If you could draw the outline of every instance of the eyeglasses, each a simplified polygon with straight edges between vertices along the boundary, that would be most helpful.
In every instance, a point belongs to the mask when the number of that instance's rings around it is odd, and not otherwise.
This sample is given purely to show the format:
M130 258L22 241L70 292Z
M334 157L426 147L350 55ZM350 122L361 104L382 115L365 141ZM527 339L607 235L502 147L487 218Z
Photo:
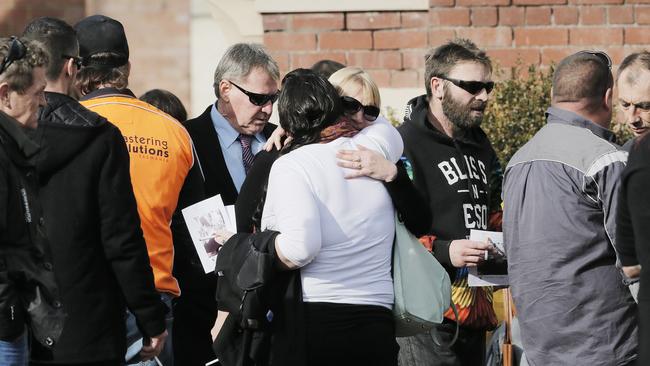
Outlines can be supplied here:
M230 83L242 92L249 97L249 101L254 105L259 106L264 106L269 102L274 103L278 99L280 91L279 90L273 94L261 94L250 92L244 89L228 79L229 84Z
M476 94L480 93L484 88L487 94L491 93L495 85L493 81L484 82L480 81L470 81L462 80L441 76L437 76L438 78L449 81L458 87L464 90L473 95L478 95Z
M354 98L347 96L341 96L344 112L347 114L352 114L356 113L360 110L363 109L364 116L368 121L372 121L376 120L380 113L380 109L378 107L370 105L364 106L359 101Z
M604 52L600 51L582 50L584 51L580 51L576 54L587 54L595 56L609 68L611 69L612 65L612 61L610 57Z
M81 57L75 56L65 55L65 54L61 56L63 60L64 59L72 59L75 64L77 68L77 69L81 69L83 63L83 59Z
M25 57L26 53L26 48L22 41L20 41L17 37L13 36L11 38L11 43L7 54L0 65L0 74L2 74L5 70L9 68L12 63L21 59Z

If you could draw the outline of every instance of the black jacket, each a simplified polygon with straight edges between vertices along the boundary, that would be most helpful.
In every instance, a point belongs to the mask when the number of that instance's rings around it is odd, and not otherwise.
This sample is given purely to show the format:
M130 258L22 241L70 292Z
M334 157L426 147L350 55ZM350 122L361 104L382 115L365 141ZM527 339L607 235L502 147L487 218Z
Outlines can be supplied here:
M650 191L647 186L650 181L650 134L636 139L632 145L626 168L621 179L621 187L617 215L617 234L616 242L621 263L625 266L641 264L641 273L638 300L640 335L639 340L639 365L645 365L650 364L650 319L650 282L648 274L650 270L650 229L648 225L650 214Z
M210 113L212 108L212 104L199 116L183 123L191 137L193 141L203 173L205 197L208 198L220 194L224 205L233 205L237 199L238 193L227 168L219 142L217 133L214 127ZM174 276L178 279L182 291L202 292L211 297L216 289L216 280L213 276L205 274L193 245L179 245L175 242ZM270 123L263 129L263 134L268 137L276 127Z
M29 139L25 132L14 119L0 111L0 284L0 340L12 340L23 332L26 323L31 323L33 336L47 348L56 344L64 325L65 311L61 306L60 295L54 278L51 254L43 225L44 221L41 207L37 192L37 179L35 169L35 162L38 157L39 146Z
M91 362L121 359L125 353L125 304L134 313L144 334L152 336L162 333L165 328L164 317L167 310L156 291L129 175L129 157L124 140L118 128L99 115L90 111L68 96L56 93L45 93L48 105L40 110L39 126L35 139L41 143L42 151L37 166L47 232L52 246L56 277L68 315L68 320L57 347L52 351L33 346L32 359L62 363Z
M220 194L225 205L231 205L235 203L238 195L237 190L228 171L219 142L217 133L214 127L210 113L212 108L212 104L199 116L183 123L192 138L199 158L205 179L205 193L206 197L210 197ZM268 138L276 127L274 124L267 123L262 133Z
M455 272L449 257L449 245L452 240L464 239L469 235L470 229L489 230L490 213L500 211L501 169L497 156L483 130L479 127L470 129L460 136L453 139L432 126L428 119L428 101L425 95L410 100L404 122L398 129L404 141L404 153L412 170L413 182L429 205L432 217L428 233L436 237L433 246L434 255L447 270L453 280Z

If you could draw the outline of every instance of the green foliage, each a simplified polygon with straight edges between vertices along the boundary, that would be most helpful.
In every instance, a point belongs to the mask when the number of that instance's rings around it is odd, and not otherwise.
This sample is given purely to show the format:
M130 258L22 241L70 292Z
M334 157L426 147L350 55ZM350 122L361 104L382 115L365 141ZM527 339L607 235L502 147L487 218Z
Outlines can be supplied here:
M395 108L388 106L385 109L385 113L383 114L394 127L397 127L404 121L400 120L400 119Z
M501 162L505 166L515 152L529 140L545 123L545 111L550 105L550 94L552 82L553 67L543 71L533 66L529 66L527 75L516 77L498 82L491 95L485 119L482 126L489 138ZM515 68L514 75L519 75L519 68Z

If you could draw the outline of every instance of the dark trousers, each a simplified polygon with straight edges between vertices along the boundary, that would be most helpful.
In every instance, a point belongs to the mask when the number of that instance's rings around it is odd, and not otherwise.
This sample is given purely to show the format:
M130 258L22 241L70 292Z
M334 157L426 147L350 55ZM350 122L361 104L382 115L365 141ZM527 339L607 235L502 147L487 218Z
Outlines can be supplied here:
M397 359L398 347L394 337L394 323L392 312L386 308L379 306L323 303L305 303L306 333L307 344L306 348L307 366L329 366L333 365L344 366L397 366Z
M398 338L397 341L400 346L399 361L399 366L475 366L484 364L486 345L485 331L460 327L458 339L450 349L448 345L452 342L456 327L455 323L446 320L430 332L420 334L415 336Z
M174 351L174 356L175 364L179 366L202 366L216 358L212 346L211 330L214 325L217 315L217 304L214 298L215 294L214 290L200 291L183 290L181 296L175 300L173 308L174 310L173 338L172 343Z

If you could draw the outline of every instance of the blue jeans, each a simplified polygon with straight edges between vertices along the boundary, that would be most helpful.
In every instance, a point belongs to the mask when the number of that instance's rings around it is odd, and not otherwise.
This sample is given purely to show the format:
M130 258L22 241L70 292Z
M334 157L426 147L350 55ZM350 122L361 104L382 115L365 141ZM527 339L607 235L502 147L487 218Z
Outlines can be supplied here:
M0 341L0 365L7 366L27 366L28 358L28 349L27 334L26 332L13 341Z
M159 366L155 359L147 361L141 361L139 352L143 344L143 336L137 325L135 317L131 312L127 310L126 324L127 332L127 353L125 359L127 365L150 366ZM173 319L172 310L172 296L165 293L160 293L161 299L169 308L165 321L168 334L164 347L158 359L163 366L173 366L172 328Z

